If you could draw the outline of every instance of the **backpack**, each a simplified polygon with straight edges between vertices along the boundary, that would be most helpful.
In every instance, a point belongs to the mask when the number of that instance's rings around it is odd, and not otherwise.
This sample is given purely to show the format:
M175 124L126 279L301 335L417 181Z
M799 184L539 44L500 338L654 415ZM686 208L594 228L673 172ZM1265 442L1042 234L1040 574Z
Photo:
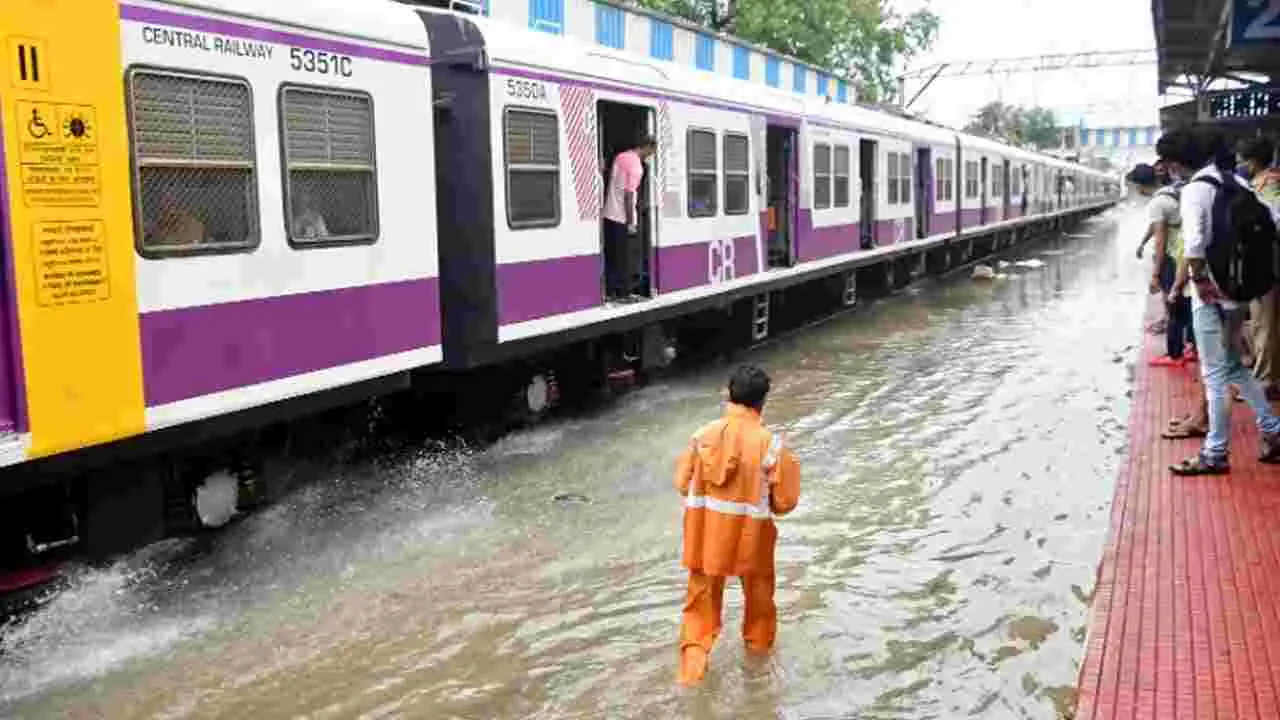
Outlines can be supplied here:
M1254 192L1234 181L1223 182L1211 177L1199 177L1194 182L1204 182L1216 188L1211 211L1211 236L1206 251L1206 260L1214 280L1222 294L1229 300L1247 302L1261 297L1280 282L1280 251L1275 223L1268 208Z

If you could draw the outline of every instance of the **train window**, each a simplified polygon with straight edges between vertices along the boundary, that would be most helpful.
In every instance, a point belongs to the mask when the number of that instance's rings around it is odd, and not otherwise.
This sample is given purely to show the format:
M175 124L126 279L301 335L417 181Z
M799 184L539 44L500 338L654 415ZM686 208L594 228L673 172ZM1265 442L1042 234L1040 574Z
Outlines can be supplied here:
M895 205L899 203L900 178L900 171L898 163L898 154L893 152L888 152L887 158L888 205Z
M813 153L814 173L813 206L815 210L831 208L831 146L827 144L815 143Z
M912 192L912 184L913 172L911 159L911 155L907 153L899 154L900 178L899 177L900 186L899 199L902 204L907 204L911 202Z
M890 152L888 156L888 204L892 205L909 203L911 199L911 183L912 177L911 158L910 154Z
M954 160L947 158L936 159L935 198L937 202L951 202L954 198Z
M851 161L850 148L844 145L835 146L834 153L834 206L840 208L848 207L850 203Z
M965 164L965 198L977 198L979 193L979 163L975 161L967 161Z
M1003 174L998 171L992 173L991 183L992 191L992 198L995 199L1002 197L1003 193Z
M749 170L750 166L748 137L744 135L727 133L724 137L724 176L725 198L725 215L738 215L747 214L749 210Z
M147 257L241 251L255 248L260 240L251 88L243 80L139 69L127 74L130 128L136 191L135 221L139 252Z
M1021 166L1016 166L1012 169L1011 176L1011 194L1018 197L1021 193L1021 180L1022 170Z
M295 246L306 246L372 242L378 236L378 222L372 98L364 93L292 86L284 86L280 94L280 122L285 173L285 204L289 242Z
M688 133L688 200L687 211L689 217L711 217L716 215L718 210L718 170L716 140L716 134L710 131L690 129Z
M520 108L506 108L504 120L507 204L508 225L514 229L554 227L560 223L560 162L558 118L554 112Z

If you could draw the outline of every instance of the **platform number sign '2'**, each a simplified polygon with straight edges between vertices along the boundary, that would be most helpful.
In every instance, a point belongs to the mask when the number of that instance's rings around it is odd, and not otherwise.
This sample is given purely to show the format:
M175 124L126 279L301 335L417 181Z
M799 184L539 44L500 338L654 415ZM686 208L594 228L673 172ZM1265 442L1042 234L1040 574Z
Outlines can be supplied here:
M708 246L708 279L711 284L726 282L734 279L736 275L735 268L735 248L733 239L719 239L711 242Z
M1231 44L1235 46L1255 44L1270 44L1280 39L1280 0L1232 0Z

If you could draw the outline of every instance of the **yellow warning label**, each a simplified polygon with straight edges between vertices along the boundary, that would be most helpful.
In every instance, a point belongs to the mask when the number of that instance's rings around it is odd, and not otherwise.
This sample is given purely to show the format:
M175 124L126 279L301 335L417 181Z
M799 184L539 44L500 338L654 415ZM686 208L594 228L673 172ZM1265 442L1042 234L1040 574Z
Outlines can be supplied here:
M24 101L17 101L16 116L20 136L19 155L22 166L21 179L25 203L29 207L56 206L96 206L100 200L96 114L92 106Z
M21 179L24 199L28 207L55 206L69 207L74 206L95 206L99 203L100 185L99 167L95 166L57 165L23 165Z
M110 298L110 281L108 269L105 224L99 219L36 223L33 227L34 260L36 265L37 301L40 306L57 306L102 301Z

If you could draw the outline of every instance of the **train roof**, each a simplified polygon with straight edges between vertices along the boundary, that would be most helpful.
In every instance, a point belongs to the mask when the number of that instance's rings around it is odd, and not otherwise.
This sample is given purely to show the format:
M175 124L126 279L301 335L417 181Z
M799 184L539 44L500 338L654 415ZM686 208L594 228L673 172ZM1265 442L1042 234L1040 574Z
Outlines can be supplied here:
M269 3L258 0L199 0L191 3L197 9L224 13L251 20L259 20L304 30L398 46L425 54L428 50L428 38L413 8L396 2L352 2L348 0L273 0Z
M680 66L670 62L562 37L551 43L545 34L499 20L390 1L353 3L348 0L276 0L270 4L251 0L199 0L199 5L208 10L347 37L371 40L426 53L430 49L417 14L445 15L474 23L483 35L489 60L499 64L594 78L608 82L623 82L706 102L735 106L747 105L766 113L813 118L836 125L857 127L880 135L950 146L958 139L963 147L1103 175L1091 168L943 127L854 104L837 103L814 96L799 95L786 89L757 85L745 86L740 79ZM744 102L744 90L751 94Z

